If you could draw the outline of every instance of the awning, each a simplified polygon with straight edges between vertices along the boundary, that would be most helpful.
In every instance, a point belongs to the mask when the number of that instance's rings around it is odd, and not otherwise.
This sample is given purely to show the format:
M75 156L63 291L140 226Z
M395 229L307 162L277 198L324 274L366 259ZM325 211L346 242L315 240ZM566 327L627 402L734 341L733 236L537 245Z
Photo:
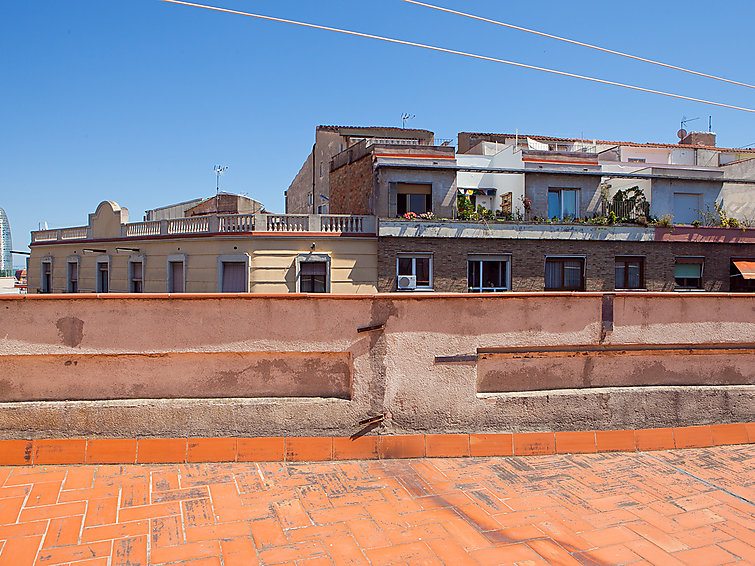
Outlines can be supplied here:
M701 278L701 270L702 264L698 263L677 263L675 266L675 272L674 274L675 278Z
M734 265L739 271L744 279L749 280L755 280L755 261L733 261Z

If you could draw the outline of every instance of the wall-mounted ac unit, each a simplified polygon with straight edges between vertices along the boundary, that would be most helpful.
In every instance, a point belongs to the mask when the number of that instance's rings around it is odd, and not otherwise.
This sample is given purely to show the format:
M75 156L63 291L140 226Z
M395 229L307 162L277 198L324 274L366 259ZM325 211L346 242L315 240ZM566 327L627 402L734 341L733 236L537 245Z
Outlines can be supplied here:
M397 286L399 290L411 290L416 288L417 284L415 275L398 275L398 282Z

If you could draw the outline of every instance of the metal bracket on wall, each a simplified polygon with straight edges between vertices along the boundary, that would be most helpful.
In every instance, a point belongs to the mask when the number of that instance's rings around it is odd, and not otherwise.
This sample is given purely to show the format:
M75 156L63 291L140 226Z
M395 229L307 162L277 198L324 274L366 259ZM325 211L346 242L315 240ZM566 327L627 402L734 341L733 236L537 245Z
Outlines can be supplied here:
M465 355L443 356L435 356L435 363L453 363L478 362L478 354L472 354L470 355Z
M374 325L357 328L357 332L359 333L377 331L375 330L380 330L384 329L384 324L378 324Z
M365 419L359 422L360 427L361 426L365 426L373 424L378 423L384 420L386 416L385 414L381 414L376 416Z
M359 422L359 424L362 428L349 437L351 440L355 440L360 437L364 435L378 427L385 419L387 415L385 414L381 414L376 416L365 419Z

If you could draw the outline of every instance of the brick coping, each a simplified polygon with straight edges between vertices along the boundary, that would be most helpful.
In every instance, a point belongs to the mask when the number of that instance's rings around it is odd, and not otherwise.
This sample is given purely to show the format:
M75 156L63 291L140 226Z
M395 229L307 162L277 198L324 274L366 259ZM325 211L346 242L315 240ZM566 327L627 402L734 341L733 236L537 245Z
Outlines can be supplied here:
M64 439L0 440L0 465L115 464L193 463L200 462L313 461L441 457L530 456L535 455L663 450L755 443L755 422L698 426L629 430L517 433L428 434L348 437L252 437L101 439L72 438Z

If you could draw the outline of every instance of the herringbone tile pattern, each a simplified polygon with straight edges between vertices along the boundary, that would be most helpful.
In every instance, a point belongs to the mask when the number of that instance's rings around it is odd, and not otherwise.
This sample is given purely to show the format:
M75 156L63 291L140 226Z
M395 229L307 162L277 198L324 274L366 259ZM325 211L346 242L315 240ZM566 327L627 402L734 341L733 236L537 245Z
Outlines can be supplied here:
M0 467L0 566L69 564L73 566L162 564L215 565L425 565L562 564L586 565L651 564L676 565L752 564L755 559L755 445L745 445L663 452L482 458L383 460L310 463L254 463Z

